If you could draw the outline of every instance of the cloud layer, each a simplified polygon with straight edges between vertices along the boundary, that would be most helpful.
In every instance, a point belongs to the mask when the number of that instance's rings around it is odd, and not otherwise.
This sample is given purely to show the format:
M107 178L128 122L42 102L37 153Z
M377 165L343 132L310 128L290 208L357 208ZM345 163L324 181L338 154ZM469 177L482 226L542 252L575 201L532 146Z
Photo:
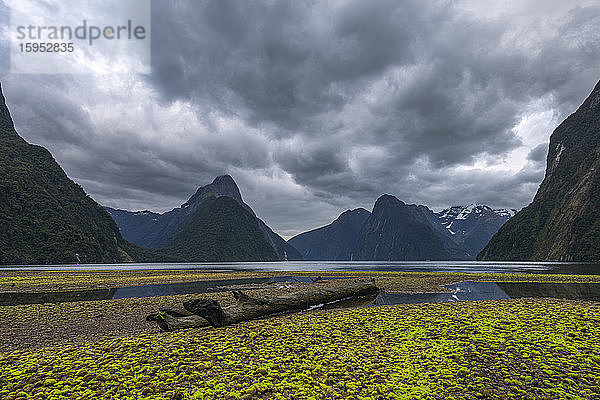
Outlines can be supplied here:
M4 75L2 84L18 130L29 141L47 146L69 175L100 203L121 208L164 210L180 205L198 186L210 182L215 175L229 173L236 179L246 200L269 225L285 236L327 223L346 208L367 207L382 193L391 193L404 200L436 208L479 201L493 206L520 208L529 203L543 177L547 141L554 126L577 108L598 80L600 7L584 1L552 6L540 1L519 2L499 13L493 2L351 1L212 1L153 1L151 74L22 76Z

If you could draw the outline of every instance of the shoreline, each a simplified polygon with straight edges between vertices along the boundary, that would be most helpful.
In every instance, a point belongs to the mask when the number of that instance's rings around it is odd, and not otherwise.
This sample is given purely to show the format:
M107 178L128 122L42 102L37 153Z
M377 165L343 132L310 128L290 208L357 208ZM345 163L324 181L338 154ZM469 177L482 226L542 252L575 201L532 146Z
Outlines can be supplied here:
M600 283L600 275L581 275L524 273L431 272L381 271L247 271L225 272L207 272L200 270L96 271L92 270L70 271L0 271L0 292L31 292L59 290L106 289L122 287L170 283L179 283L240 278L270 278L279 276L326 277L374 277L378 286L383 290L401 293L413 293L443 291L442 285L455 283L466 280L477 281L542 282L577 283Z
M230 291L83 301L55 303L11 305L0 305L0 324L3 328L4 339L0 344L0 353L21 349L46 347L70 342L81 343L115 337L126 337L146 333L155 333L160 331L155 323L145 322L145 317L163 307L180 307L182 302L196 298L216 299L224 305L232 304L234 300ZM92 271L45 273L29 273L24 276L0 271L0 292L11 293L37 293L41 291L109 288L118 285L122 287L168 283L175 283L229 278L233 279L258 277L263 278L279 276L276 272L248 272L218 273L167 271L102 272ZM442 293L449 291L443 286L464 281L480 281L576 283L600 283L600 275L580 276L525 274L504 274L428 273L402 272L365 272L358 274L352 271L344 272L323 271L318 273L296 272L290 275L298 276L349 277L365 276L374 278L377 286L386 293L411 294ZM311 287L311 283L289 283L282 284L258 284L243 288L251 296L274 296ZM318 285L335 285L337 280L329 280Z

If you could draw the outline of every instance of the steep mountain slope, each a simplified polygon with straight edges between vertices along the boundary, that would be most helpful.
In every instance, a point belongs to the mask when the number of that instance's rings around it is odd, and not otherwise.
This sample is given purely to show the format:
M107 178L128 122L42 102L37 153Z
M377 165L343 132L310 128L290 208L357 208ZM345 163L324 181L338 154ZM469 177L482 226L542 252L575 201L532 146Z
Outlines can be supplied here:
M81 187L68 178L64 172L45 148L27 143L16 132L0 86L0 264L20 264L75 263L78 257L81 262L97 262L146 261L152 259L152 254L128 243L123 239L116 225L108 213L85 193Z
M136 238L135 241L139 246L150 247L147 243L152 243L155 238L151 235L156 231L154 229L160 216L160 214L147 211L141 211L134 213L128 211L104 207L112 217L117 224L123 237L133 242L132 238Z
M519 212L502 227L477 257L482 260L549 260L588 261L600 259L600 81L590 95L578 109L557 127L551 135L545 177L538 190L532 203Z
M372 212L361 230L359 260L379 260L383 261L402 260L444 260L468 258L468 254L445 235L442 231L432 228L423 206L407 205L393 196L383 195L376 202Z
M204 207L200 207L186 221L173 237L161 250L168 254L187 260L200 261L230 261L234 260L255 261L276 261L278 257L274 249L266 240L263 233L258 225L255 217L232 198L227 196L207 198Z
M341 261L352 260L358 257L360 233L362 227L370 215L370 212L362 208L346 211L330 224L295 236L288 241L291 245L299 251L305 260L326 260Z
M448 255L448 259L473 259L505 222L515 214L517 210L503 209L494 210L484 205L454 206L437 213L422 205L406 205L401 202L406 210L406 215L411 217L409 223L425 224L443 245L444 250ZM305 260L325 260L340 261L357 260L361 257L367 257L367 254L359 254L364 226L371 214L367 210L360 209L343 212L335 221L326 226L302 233L292 238L288 242L301 252ZM387 222L391 231L404 229L401 225L407 222L401 218L391 218ZM409 246L411 240L419 240L417 235L411 238L407 236L399 242L404 246ZM439 258L439 254L429 255L421 252L418 258L423 259ZM381 235L382 240L387 240L387 236ZM397 223L401 226L392 226Z
M444 227L448 229L456 243L466 249L471 255L475 256L482 250L492 237L506 221L516 214L516 210L508 209L501 209L495 210L486 205L476 204L472 204L467 206L454 206L446 209L436 214Z
M199 188L190 199L179 207L162 214L145 211L133 212L105 207L117 224L124 238L134 243L147 248L157 248L165 245L184 222L189 217L208 200L223 196L228 196L243 204L237 185L230 176L222 176L217 178L210 184Z
M128 240L141 246L155 249L167 246L171 248L179 248L177 254L183 254L182 248L178 247L176 238L183 239L179 232L187 226L193 225L193 219L202 217L203 221L207 219L209 214L201 212L212 205L215 199L225 197L232 199L239 207L251 215L261 234L268 245L276 254L278 259L300 260L301 256L298 251L288 244L278 235L271 230L262 220L257 217L253 211L243 200L236 183L230 175L224 175L216 178L211 184L200 187L190 199L181 206L163 214L154 213L149 211L132 212L124 210L118 210L106 207L107 211L112 215L124 237ZM190 248L188 254L191 258L184 259L195 260L195 254L200 250ZM201 243L200 238L186 242L193 243ZM199 232L196 228L190 232ZM246 260L242 257L235 260Z

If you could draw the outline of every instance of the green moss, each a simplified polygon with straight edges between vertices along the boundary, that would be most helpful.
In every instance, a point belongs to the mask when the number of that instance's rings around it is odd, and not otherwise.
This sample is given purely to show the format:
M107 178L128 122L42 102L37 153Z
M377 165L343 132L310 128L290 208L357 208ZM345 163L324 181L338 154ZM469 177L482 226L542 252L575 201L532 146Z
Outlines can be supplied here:
M164 399L245 398L325 399L345 398L368 399L434 399L509 398L588 399L598 395L600 384L600 304L542 300L510 300L506 301L412 305L313 312L255 321L218 329L209 328L102 341L94 344L61 346L34 351L18 351L0 355L0 391L6 399L17 398L21 391L32 397L58 399L76 394L79 398L115 399L136 398Z

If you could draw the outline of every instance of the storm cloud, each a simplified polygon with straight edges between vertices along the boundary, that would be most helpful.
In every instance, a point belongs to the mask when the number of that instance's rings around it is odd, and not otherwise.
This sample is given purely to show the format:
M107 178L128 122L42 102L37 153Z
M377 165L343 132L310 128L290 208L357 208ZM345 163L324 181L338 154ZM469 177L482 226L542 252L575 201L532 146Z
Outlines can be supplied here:
M189 0L152 2L152 74L39 75L6 74L1 81L19 133L31 142L45 145L73 179L101 204L128 209L168 210L183 203L199 186L210 182L218 174L229 173L235 178L247 203L275 230L287 236L328 223L346 208L370 207L378 196L388 192L407 202L424 204L434 208L477 202L497 207L521 208L529 203L544 175L546 148L552 129L584 100L600 77L597 72L600 59L600 7L589 1L554 2L532 0L517 2L498 12L496 2L442 1L291 1Z

